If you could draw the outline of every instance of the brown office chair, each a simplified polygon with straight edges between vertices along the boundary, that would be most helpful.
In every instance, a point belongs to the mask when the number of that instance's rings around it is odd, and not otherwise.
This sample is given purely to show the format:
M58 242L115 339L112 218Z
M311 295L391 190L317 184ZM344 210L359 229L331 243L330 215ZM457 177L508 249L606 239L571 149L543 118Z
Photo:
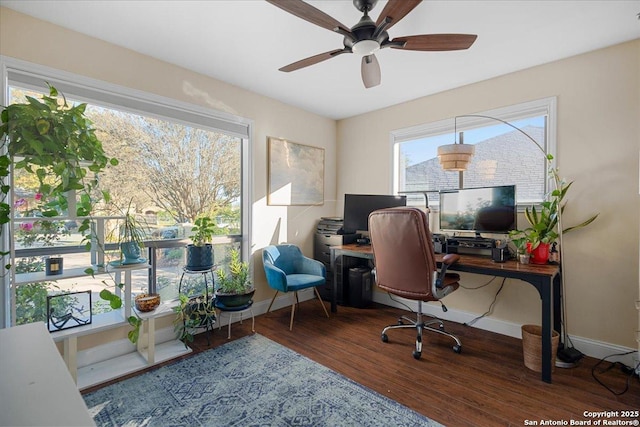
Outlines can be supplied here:
M422 350L422 333L424 329L452 337L456 343L452 349L458 354L463 349L460 340L452 334L445 332L443 322L437 318L426 322L423 320L422 301L438 301L458 288L459 275L446 272L448 266L460 259L458 254L449 254L444 256L441 271L437 271L432 238L428 225L428 216L420 209L408 207L375 210L369 217L369 229L375 264L375 277L378 287L392 294L405 298L418 301L418 309L415 320L402 315L398 320L398 324L385 327L381 335L382 342L388 342L387 330L401 328L413 328L417 329L416 347L413 355L415 359L420 359ZM430 326L438 324L438 328ZM443 303L442 308L447 311Z

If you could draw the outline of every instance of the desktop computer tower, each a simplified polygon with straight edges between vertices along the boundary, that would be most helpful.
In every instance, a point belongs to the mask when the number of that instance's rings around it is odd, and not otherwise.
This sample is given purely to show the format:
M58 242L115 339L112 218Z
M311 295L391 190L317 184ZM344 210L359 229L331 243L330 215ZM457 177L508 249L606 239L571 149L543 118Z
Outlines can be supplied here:
M372 301L373 291L371 268L361 266L359 267L349 268L348 279L348 306L359 308L364 308L370 305Z

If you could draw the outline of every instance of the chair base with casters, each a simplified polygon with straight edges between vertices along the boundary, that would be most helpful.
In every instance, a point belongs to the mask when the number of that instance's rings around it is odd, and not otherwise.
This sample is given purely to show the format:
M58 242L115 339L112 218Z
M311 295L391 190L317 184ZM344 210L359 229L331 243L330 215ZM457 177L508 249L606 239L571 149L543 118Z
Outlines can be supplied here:
M424 315L422 312L422 301L418 301L418 312L415 320L402 315L398 320L398 324L394 325L390 325L384 328L381 334L381 341L387 343L389 340L387 332L392 329L404 329L411 328L417 330L416 347L413 353L413 357L420 360L422 352L422 336L423 330L426 330L448 336L455 340L456 343L453 347L453 351L459 354L462 350L462 345L459 339L454 335L445 331L443 321L437 318L424 322L422 318ZM431 325L438 325L437 328L432 327Z
M295 308L299 303L298 295L297 291L293 291L293 296L294 300L291 306L290 327L290 331L292 331L293 324L295 312ZM321 297L318 290L314 286L314 292L320 303L324 311L327 318L330 317L328 313ZM267 313L269 313L274 302L279 292L277 289L273 297L267 310Z

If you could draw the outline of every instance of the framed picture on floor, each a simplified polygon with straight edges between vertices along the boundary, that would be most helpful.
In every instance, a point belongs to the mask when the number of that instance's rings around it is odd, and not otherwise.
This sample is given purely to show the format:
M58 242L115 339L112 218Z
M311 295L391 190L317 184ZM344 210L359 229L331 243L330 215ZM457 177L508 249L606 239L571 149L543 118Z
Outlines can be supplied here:
M324 201L324 149L296 143L282 139L268 137L268 185L267 204L287 206L296 205L322 205Z

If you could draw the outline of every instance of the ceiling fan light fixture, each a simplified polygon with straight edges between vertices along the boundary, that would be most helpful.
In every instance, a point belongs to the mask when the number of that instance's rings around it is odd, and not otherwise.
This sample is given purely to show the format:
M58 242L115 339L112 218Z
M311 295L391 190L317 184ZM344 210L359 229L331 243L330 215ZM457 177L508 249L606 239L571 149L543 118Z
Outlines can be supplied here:
M451 144L447 145L439 146L437 150L439 161L442 168L447 171L465 171L474 153L474 146L465 144Z
M356 54L364 56L372 54L376 52L380 49L380 44L374 40L369 39L365 40L362 40L354 44L352 48L352 52Z

